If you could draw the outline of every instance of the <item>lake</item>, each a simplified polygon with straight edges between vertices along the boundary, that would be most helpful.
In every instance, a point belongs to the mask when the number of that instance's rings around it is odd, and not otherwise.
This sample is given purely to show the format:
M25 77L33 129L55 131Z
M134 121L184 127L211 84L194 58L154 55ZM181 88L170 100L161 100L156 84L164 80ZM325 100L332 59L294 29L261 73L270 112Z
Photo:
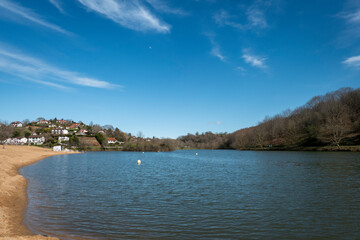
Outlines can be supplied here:
M97 239L286 239L358 239L360 235L360 153L280 152L263 152L220 150L188 150L182 151L154 153L122 152L94 152L82 154L55 156L26 167L19 172L27 178L28 184L29 205L26 215L26 223L33 232L68 239L92 238ZM137 165L138 158L142 161L141 165Z

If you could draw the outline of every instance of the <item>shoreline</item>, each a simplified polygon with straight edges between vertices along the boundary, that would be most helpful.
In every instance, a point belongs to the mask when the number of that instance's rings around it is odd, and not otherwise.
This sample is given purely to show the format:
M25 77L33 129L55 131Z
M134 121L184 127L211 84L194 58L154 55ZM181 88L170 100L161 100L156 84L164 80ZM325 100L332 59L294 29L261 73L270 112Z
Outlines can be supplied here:
M0 145L0 223L0 239L17 239L21 240L30 239L56 239L58 238L47 237L39 235L36 235L30 231L24 223L25 215L28 203L27 188L27 183L26 178L19 174L18 170L23 167L30 165L51 156L70 154L75 154L72 152L54 152L50 149L28 146L15 146L7 145L4 150Z

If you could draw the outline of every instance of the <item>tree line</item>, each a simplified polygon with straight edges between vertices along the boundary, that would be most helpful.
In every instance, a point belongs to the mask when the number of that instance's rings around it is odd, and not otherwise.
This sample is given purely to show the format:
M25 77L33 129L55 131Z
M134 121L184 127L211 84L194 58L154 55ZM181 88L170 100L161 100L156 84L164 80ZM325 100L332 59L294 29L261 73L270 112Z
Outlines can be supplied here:
M255 126L239 130L230 134L214 134L210 132L205 134L189 135L178 138L178 140L183 142L191 147L197 148L218 149L223 149L227 148L243 150L248 149L258 149L263 150L267 149L280 150L302 150L329 147L334 150L341 149L345 146L355 146L360 145L360 89L342 88L336 91L320 96L315 96L304 105L291 111L287 110L272 117L267 117L261 122Z
M267 117L261 122L255 126L239 130L233 133L214 133L210 132L190 134L174 139L144 138L143 134L140 132L137 137L131 135L109 125L102 126L91 123L88 125L81 123L91 136L95 136L98 141L102 146L106 146L106 140L109 136L123 143L122 150L130 151L172 151L178 149L189 149L193 148L202 149L236 149L240 150L251 149L263 150L267 149L280 150L302 150L312 148L322 148L341 149L345 146L356 146L360 145L360 89L342 88L336 91L320 96L316 96L302 106L292 110L287 110L272 117ZM12 136L15 137L23 135L28 136L31 130L31 123L27 120L29 128L25 130L16 129L5 123L0 123L0 141ZM51 137L47 132L46 128L36 129L34 130L46 135L51 141ZM70 140L71 144L79 144L77 137L73 136ZM55 118L52 122L56 122Z

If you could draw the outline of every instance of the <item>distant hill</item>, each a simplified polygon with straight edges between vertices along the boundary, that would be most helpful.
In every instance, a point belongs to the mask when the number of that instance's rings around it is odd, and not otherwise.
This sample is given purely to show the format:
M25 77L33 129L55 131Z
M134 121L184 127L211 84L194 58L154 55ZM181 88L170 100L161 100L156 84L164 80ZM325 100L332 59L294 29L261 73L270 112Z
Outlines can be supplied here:
M270 148L279 149L294 150L310 148L327 149L332 146L332 150L340 149L344 146L353 146L360 145L360 89L343 88L336 91L328 93L323 96L318 96L314 97L304 105L292 111L286 111L271 118L267 118L255 127L240 130L235 132L229 136L229 143L232 148L237 149L250 149L254 148L263 149Z
M226 148L243 150L247 149L258 150L343 150L360 151L360 89L342 88L336 91L328 93L322 96L315 96L304 105L292 111L288 110L269 118L265 118L262 122L255 126L239 130L230 134L214 134L210 132L196 135L189 134L177 139L189 147L216 149L222 149Z

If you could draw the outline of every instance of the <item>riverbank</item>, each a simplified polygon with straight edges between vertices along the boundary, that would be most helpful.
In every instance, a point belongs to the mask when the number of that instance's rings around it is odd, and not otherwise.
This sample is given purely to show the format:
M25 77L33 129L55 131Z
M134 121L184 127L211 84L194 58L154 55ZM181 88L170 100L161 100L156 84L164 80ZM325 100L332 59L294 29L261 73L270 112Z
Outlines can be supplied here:
M339 146L341 147L333 146L329 146L315 147L317 146L311 147L280 147L276 146L272 147L267 147L259 148L261 147L253 148L246 148L232 149L235 150L256 151L291 151L298 152L302 151L315 152L360 152L360 146L358 145L356 146Z
M7 146L4 150L1 145L0 150L0 227L0 239L55 239L57 238L44 237L39 235L35 236L24 224L24 217L28 201L26 192L27 184L26 179L18 173L18 169L41 160L47 157L65 154L70 154L72 153L58 152L54 152L51 150L37 147L21 146Z

